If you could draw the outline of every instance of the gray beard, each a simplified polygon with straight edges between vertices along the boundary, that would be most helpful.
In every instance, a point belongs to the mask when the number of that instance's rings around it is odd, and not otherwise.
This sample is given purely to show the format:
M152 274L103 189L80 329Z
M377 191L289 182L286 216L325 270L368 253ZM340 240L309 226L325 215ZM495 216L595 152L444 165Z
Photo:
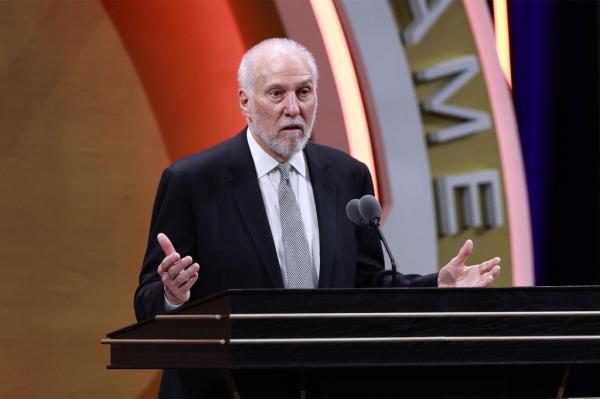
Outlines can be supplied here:
M254 112L251 112L251 118L253 122L249 123L251 131L257 134L266 145L276 154L282 158L288 160L296 153L303 150L311 136L316 118L316 110L315 108L311 124L305 131L304 137L303 137L292 146L287 146L277 142L276 138L271 137L262 126L254 114ZM297 123L297 121L290 121L290 124ZM305 125L304 120L301 124Z

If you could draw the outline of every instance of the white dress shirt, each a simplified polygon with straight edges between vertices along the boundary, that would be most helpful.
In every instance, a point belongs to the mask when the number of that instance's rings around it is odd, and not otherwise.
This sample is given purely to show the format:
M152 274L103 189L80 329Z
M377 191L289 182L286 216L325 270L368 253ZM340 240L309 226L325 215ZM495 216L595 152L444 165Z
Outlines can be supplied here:
M251 154L253 159L266 212L284 283L286 274L284 259L284 251L282 239L282 231L279 213L278 194L278 188L280 180L280 173L277 168L279 162L266 152L256 141L248 128L247 133L247 138ZM318 278L320 270L320 252L318 221L312 186L304 154L301 150L293 156L288 162L292 167L290 171L290 182L300 209L306 238L308 242L312 265Z
M278 188L280 180L280 173L277 168L279 162L266 152L256 141L248 128L247 133L247 139L253 161L257 172L257 176L265 208L278 259L282 277L285 283L286 275L281 224L279 213L278 194ZM312 264L318 279L320 271L320 250L318 221L313 191L304 154L301 150L288 161L291 165L290 174L290 182L300 209L304 228L310 251ZM178 308L180 305L171 304L165 296L165 312Z

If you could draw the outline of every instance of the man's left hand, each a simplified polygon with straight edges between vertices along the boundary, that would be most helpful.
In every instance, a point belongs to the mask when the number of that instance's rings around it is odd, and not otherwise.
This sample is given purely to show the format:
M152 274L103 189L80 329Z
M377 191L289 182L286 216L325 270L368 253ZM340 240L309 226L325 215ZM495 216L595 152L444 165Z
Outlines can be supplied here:
M466 266L465 263L467 259L471 254L473 250L473 241L467 240L457 255L446 265L441 269L438 275L438 287L486 287L492 284L500 272L500 258L496 257L479 264L471 266Z

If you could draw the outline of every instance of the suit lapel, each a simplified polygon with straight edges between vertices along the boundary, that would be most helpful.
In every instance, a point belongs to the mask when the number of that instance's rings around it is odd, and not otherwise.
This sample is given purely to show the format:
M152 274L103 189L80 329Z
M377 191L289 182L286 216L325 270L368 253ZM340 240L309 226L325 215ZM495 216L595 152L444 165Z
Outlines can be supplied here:
M267 217L254 165L248 145L245 130L233 140L230 153L229 166L234 199L235 203L261 258L272 283L272 288L283 288L283 282L274 244Z
M336 186L329 170L330 166L329 162L323 157L318 154L317 150L313 144L309 142L306 147L304 152L307 160L315 201L317 212L319 232L320 250L320 265L319 288L326 288L331 287L333 279L333 270L335 258L336 226Z

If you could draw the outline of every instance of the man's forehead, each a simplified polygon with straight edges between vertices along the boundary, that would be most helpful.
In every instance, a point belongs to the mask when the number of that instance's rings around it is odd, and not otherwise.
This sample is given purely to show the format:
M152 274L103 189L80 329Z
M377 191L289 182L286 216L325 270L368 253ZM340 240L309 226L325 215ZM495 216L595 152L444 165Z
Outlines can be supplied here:
M308 81L312 82L314 78L309 64L303 56L293 53L265 53L258 57L254 66L253 71L254 79L260 82L281 80L282 82L297 81Z

